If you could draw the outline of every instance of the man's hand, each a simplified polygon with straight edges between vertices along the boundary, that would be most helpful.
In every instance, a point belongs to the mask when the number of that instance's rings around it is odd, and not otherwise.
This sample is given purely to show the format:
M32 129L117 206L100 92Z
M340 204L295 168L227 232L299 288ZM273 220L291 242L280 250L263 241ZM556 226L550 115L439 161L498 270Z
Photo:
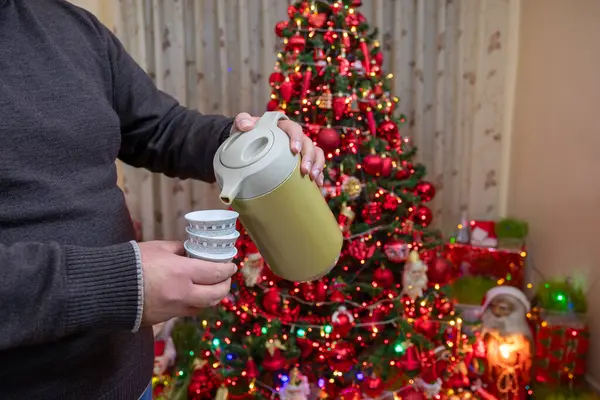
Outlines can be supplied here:
M310 178L315 181L319 186L323 186L323 170L325 163L325 159L323 150L313 144L309 137L304 134L300 125L290 120L280 120L278 125L290 138L290 148L295 154L302 153L302 163L301 170L304 176L309 174ZM260 117L253 117L246 113L241 113L236 116L234 124L233 131L246 132L252 130Z
M142 261L144 288L144 303L142 325L147 326L166 321L174 317L194 316L203 308L217 305L230 291L231 276L238 270L234 263L213 263L185 257L185 251L182 243L176 242L154 241L139 244Z

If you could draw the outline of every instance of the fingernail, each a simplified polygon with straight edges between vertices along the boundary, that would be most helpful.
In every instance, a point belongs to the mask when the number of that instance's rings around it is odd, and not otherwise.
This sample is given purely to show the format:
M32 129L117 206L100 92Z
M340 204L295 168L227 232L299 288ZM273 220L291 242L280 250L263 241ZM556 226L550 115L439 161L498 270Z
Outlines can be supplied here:
M311 166L312 162L313 161L308 160L304 163L305 169L307 172L310 171Z
M293 147L296 152L300 152L302 147L301 142L297 140L295 141L294 142Z
M234 270L233 274L234 273L235 274L238 270L238 266L235 264L233 264Z
M315 169L314 168L312 172L312 176L315 180L317 178L320 173L320 170L316 168Z
M324 180L324 179L323 175L320 175L317 180L317 182L319 186L323 186Z
M240 128L249 128L253 126L253 124L251 120L247 119L244 119L240 121Z

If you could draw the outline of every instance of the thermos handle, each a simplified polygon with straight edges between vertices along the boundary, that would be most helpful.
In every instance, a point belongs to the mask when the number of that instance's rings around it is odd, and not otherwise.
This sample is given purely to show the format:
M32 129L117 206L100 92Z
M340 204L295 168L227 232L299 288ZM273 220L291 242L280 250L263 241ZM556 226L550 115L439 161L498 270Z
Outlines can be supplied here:
M268 111L270 112L265 112L258 122L257 125L265 128L269 128L276 127L279 121L283 119L290 119L284 113L276 111Z

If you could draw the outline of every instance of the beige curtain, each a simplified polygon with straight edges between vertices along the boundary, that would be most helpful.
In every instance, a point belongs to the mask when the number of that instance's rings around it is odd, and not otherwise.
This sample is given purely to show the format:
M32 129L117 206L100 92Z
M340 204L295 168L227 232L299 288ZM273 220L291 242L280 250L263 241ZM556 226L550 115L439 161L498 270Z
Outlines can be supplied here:
M497 218L500 199L499 187L502 171L505 100L506 72L511 0L364 0L362 10L371 26L379 27L385 57L384 70L395 74L393 93L401 98L400 109L410 119L403 133L413 138L420 149L419 160L427 166L429 179L437 186L437 196L431 205L437 226L450 233L464 210L473 218ZM287 18L287 0L108 0L113 2L117 13L114 30L134 57L155 80L158 87L174 95L181 103L204 112L233 115L244 110L260 116L270 95L268 80L281 45L273 30L277 21ZM143 239L164 238L174 239L184 237L184 214L191 210L220 206L216 198L215 188L201 183L175 180L124 167L124 189L133 218L142 223Z

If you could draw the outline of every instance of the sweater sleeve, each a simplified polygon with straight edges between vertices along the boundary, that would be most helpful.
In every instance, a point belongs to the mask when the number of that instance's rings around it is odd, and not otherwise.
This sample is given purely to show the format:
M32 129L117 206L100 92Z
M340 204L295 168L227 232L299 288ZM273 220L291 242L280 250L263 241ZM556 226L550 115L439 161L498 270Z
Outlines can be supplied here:
M100 328L136 330L141 320L143 301L143 286L140 261L135 243L125 243L102 248L87 248L49 243L21 242L9 246L0 244L0 301L2 312L0 323L0 352L5 349L47 342L78 332Z
M113 82L113 104L121 122L122 140L119 158L129 165L146 168L154 172L159 172L171 177L177 177L182 179L193 178L211 183L215 181L213 166L213 158L219 146L229 134L233 123L233 118L216 115L205 115L181 106L174 98L158 89L150 78L125 50L117 38L107 29L103 29L110 59Z

